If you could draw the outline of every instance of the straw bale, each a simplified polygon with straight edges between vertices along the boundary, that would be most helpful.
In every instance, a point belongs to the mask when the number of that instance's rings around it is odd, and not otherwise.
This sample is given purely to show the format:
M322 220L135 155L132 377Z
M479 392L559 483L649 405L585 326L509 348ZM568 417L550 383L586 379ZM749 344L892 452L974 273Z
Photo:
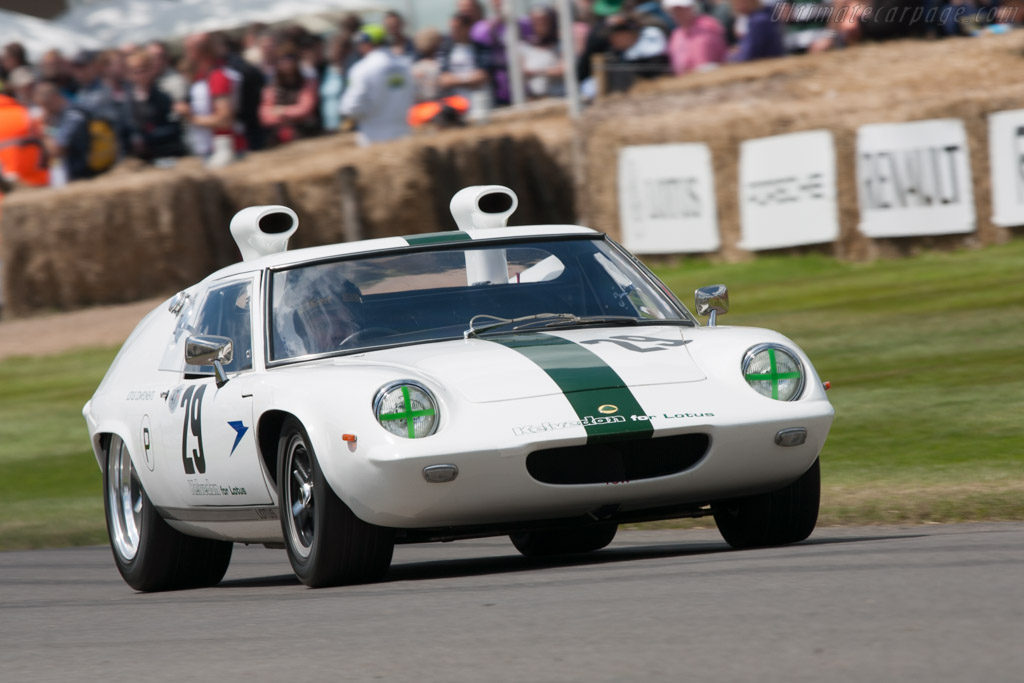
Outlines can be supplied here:
M860 45L853 48L819 54L810 54L739 64L678 78L655 79L639 83L628 95L620 98L634 101L649 96L663 99L675 96L686 98L703 97L713 101L736 97L789 101L827 97L832 93L856 94L904 99L923 93L935 93L962 87L981 89L997 88L1012 80L1008 77L1024 58L1024 35L1014 32L999 36L983 36L969 40L939 41L908 40Z
M401 226L414 222L417 215L431 205L423 200L427 190L425 181L416 173L410 171L413 143L407 140L366 148L334 144L331 137L324 137L321 149L310 148L307 154L298 157L287 147L251 157L244 162L219 171L230 203L236 209L255 204L285 204L297 212L301 227L293 242L294 247L312 246L342 241L345 233L341 208L339 171L348 165L358 169L360 195L366 227L365 238L402 234ZM414 228L403 232L417 232Z
M305 154L297 154L291 147L251 156L248 160L217 172L232 206L236 209L255 204L277 203L289 205L298 214L301 227L293 242L296 247L342 242L347 229L342 212L339 174L344 167L356 169L364 238L440 231L455 227L447 207L452 194L468 184L507 184L520 195L521 207L516 219L522 222L572 221L574 213L568 158L571 130L566 120L503 123L441 132L426 133L372 148L358 148L332 138L320 138L318 147L310 146Z
M4 200L1 244L4 267L4 287L7 312L16 315L38 309L69 309L101 303L126 302L168 293L185 283L197 280L227 258L225 241L204 228L213 223L224 224L228 217L220 203L220 192L201 172L156 170L80 182L58 190L16 193Z

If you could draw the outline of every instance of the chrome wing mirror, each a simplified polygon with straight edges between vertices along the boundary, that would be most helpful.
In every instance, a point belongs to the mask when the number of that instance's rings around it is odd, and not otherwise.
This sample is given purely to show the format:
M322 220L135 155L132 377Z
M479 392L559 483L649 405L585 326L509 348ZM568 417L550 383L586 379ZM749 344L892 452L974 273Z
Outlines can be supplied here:
M727 313L729 309L728 288L724 285L719 284L698 288L695 292L695 303L698 316L709 316L708 327L717 326L717 315Z
M196 366L209 365L214 365L217 387L223 386L228 380L224 367L225 364L230 364L233 359L233 341L227 337L208 335L188 337L185 346L185 357L187 364Z

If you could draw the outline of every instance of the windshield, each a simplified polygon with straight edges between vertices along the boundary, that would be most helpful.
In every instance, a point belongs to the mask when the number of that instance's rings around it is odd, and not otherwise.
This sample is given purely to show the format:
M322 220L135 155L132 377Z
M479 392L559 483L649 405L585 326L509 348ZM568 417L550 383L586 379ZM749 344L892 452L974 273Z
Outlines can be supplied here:
M532 330L602 324L695 324L691 316L647 279L631 261L605 240L590 238L507 243L489 242L473 246L463 242L441 249L364 256L273 271L270 281L269 362L384 346L505 333L524 325Z

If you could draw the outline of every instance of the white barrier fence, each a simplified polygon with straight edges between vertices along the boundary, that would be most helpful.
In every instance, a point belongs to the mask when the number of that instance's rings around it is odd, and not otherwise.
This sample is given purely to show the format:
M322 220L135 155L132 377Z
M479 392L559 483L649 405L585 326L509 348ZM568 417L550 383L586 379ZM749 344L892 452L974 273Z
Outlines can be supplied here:
M836 177L835 147L832 132L825 130L815 130L744 141L741 145L739 173L739 204L741 220L741 248L753 251L836 241L839 235ZM788 226L780 231L777 226Z
M989 143L991 168L993 212L992 221L996 226L1005 227L1024 225L1024 110L1015 110L994 113L989 115Z
M858 127L856 142L856 185L860 217L858 229L866 237L905 237L972 233L978 227L966 130L961 119L936 119L924 121L871 124ZM740 248L752 251L828 243L839 238L838 198L835 143L830 130L813 130L744 141L740 147L738 196L741 233ZM623 147L619 157L620 222L624 246L639 253L708 253L720 248L711 151L704 144L666 144ZM989 151L994 225L1005 227L1024 225L1024 109L989 114Z
M704 143L628 146L622 149L619 161L620 215L621 224L630 228L622 232L631 250L648 254L716 251L721 246L717 217L715 189L710 150Z

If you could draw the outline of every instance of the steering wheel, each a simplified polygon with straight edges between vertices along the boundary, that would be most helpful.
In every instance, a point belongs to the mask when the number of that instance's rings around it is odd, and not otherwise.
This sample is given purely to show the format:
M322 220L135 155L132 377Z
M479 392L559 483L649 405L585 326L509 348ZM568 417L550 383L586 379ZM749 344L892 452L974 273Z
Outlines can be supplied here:
M355 341L365 336L373 334L394 334L398 332L394 329L381 327L367 327L350 334L341 341L338 345L339 348L343 348L351 342Z

